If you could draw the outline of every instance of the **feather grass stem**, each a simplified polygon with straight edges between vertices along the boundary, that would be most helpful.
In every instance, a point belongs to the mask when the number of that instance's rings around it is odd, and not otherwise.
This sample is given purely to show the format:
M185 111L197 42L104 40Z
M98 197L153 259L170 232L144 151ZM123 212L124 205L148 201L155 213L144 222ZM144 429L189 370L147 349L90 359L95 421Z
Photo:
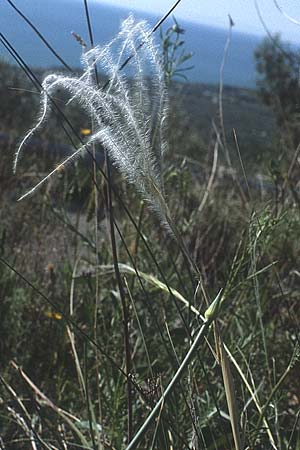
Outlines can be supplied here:
M175 386L182 376L186 368L191 361L200 343L204 338L209 330L209 326L212 321L212 319L205 321L201 327L195 339L186 356L179 367L177 371L170 382L167 387L164 391L160 399L144 423L130 443L126 448L126 450L131 450L135 449L154 420L161 410L165 402L169 396L173 391Z
M180 380L183 374L197 351L200 344L206 337L210 327L211 323L216 319L218 309L216 308L208 314L190 348L182 362L167 387L164 391L160 399L152 411L147 418L144 423L128 446L127 445L126 450L132 450L136 448L139 443L157 415L160 411L168 397L173 392L176 385ZM221 301L221 291L216 297L213 303L216 304Z

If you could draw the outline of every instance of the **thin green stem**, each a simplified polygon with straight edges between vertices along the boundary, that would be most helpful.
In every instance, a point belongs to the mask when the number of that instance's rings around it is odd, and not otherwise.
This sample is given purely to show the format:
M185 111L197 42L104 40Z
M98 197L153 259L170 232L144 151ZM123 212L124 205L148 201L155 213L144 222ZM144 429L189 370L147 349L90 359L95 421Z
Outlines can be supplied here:
M126 448L126 450L131 450L135 449L156 417L163 407L165 402L169 396L173 391L176 384L178 383L197 350L200 343L204 339L208 332L212 320L206 320L201 327L198 334L185 357L169 384L154 408L144 423L130 443Z

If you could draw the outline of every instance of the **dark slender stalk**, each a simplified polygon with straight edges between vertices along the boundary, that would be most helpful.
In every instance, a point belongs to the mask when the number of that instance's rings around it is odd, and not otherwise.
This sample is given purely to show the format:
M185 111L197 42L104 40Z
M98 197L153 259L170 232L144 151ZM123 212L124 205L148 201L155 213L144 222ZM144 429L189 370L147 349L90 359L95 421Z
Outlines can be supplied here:
M125 361L127 380L127 411L128 419L127 426L128 442L131 441L133 428L132 419L132 390L130 374L131 370L131 355L129 333L129 314L126 302L126 298L118 264L118 258L115 235L113 210L112 199L112 181L110 165L108 158L106 158L107 164L107 175L108 179L107 186L107 193L108 203L109 219L111 243L112 248L114 269L119 291L122 307L122 315L124 334Z
M10 0L6 0L10 5L22 18L33 30L42 41L52 53L68 71L72 72L73 71L71 68L64 60L49 43L45 37L42 34L28 18L21 10L16 7L14 3Z
M91 438L93 446L93 449L96 450L96 444L94 431L93 420L91 410L92 406L91 405L89 393L89 381L88 377L87 358L87 353L86 342L84 345L84 368L85 388L85 393L87 408L88 414L88 418L90 433Z
M178 5L181 1L182 0L176 0L175 2L162 18L158 21L149 34L153 34L163 23L170 15ZM134 53L133 53L121 64L118 70L121 71L125 68L126 65L130 62L134 55ZM144 43L144 41L143 41L136 47L135 51L136 51L143 47ZM110 81L109 79L104 85L103 88L104 89L109 85Z
M142 426L128 446L127 446L126 450L131 450L135 449L156 417L163 408L165 402L169 396L173 391L175 386L180 380L187 367L191 361L200 343L205 337L209 329L211 323L214 319L213 317L208 320L204 322L199 331L194 341L185 357L166 389L163 393L160 399Z
M96 257L96 261L97 267L99 263L98 242L98 199L99 189L97 189L97 174L96 151L95 144L93 144L93 179L92 177L93 183L95 203L95 237ZM94 335L95 341L97 338L97 319L99 299L99 282L97 268L96 269L96 287L95 300L94 323ZM84 0L85 13L91 47L94 47L94 42L92 29L89 11L87 0ZM99 416L102 424L102 411L101 404L100 387L98 382L97 386L98 394ZM100 364L99 360L100 359L96 358L96 372L97 380L100 380L99 364ZM94 67L95 80L97 85L99 85L99 78L96 63ZM94 124L92 124L92 129L94 128Z
M94 46L94 42L92 28L91 22L88 5L88 1L86 0L84 0L85 13L86 17L90 42L92 49ZM99 85L99 77L97 67L95 64L94 67L95 77L97 85Z
M130 377L131 367L131 355L129 331L129 313L126 302L125 292L119 269L117 248L116 244L114 224L114 216L112 198L112 183L113 183L110 165L110 161L106 150L105 153L105 157L107 177L107 207L109 218L110 235L112 251L114 269L121 301L122 309L122 316L124 335L125 365L125 371L127 375L127 431L128 443L131 440L133 427L132 418L132 386ZM90 41L92 48L94 45L93 34L92 29L88 5L88 1L84 0L84 5ZM99 80L96 66L94 66L95 70L95 80L97 85L99 85Z

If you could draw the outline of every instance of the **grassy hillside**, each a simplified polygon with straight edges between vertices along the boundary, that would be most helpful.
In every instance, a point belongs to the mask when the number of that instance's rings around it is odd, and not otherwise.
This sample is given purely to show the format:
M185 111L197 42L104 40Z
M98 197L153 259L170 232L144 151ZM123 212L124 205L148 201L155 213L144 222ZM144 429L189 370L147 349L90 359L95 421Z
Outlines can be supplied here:
M249 166L247 169L251 170L259 165L261 171L267 161L273 145L276 134L275 125L275 119L271 111L261 103L255 90L246 89L224 86L222 96L221 106L225 130L228 142L231 148L232 158L236 159L236 150L232 136L232 130L235 129L240 142L242 155ZM214 85L192 84L175 84L171 92L171 101L175 103L171 107L171 111L176 110L176 120L180 119L184 129L188 131L189 136L193 136L197 140L204 141L206 147L210 141L213 120L218 128L220 124L220 106L219 87ZM204 155L200 152L198 160L202 159ZM197 158L197 150L194 156Z

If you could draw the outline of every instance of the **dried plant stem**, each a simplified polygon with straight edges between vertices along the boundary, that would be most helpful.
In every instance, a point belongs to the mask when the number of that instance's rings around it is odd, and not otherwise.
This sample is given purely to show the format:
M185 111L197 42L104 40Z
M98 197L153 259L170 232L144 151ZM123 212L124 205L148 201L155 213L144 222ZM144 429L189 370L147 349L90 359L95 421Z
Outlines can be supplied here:
M96 264L98 268L99 260L98 256L99 252L99 246L98 223L98 202L97 175L96 152L95 142L92 146L93 164L93 181L94 203L94 217L95 239L95 254ZM95 288L95 298L94 321L93 328L94 336L94 340L97 341L97 322L99 302L99 275L96 267ZM98 412L101 424L102 422L102 414L100 386L100 373L99 369L100 363L100 355L96 351L96 374L98 382L97 385L98 407ZM88 1L84 0L84 6L86 19L91 47L94 47L93 35L89 11L88 5ZM97 69L95 64L94 69L95 84L99 85L99 81ZM92 132L94 132L95 124L92 120Z
M95 214L94 212L95 244L95 258L96 262L95 287L95 299L93 329L94 336L94 340L97 341L97 333L99 301L99 274L97 269L99 262L99 244L98 221L98 207L99 209L97 182L97 171L96 158L95 145L93 145L93 174L95 182L94 185L94 208ZM98 412L100 423L102 423L102 407L100 387L100 369L99 371L100 363L100 353L96 352L96 372L97 382Z
M122 308L122 315L124 335L125 363L125 371L127 378L126 382L127 384L127 430L128 442L130 442L132 438L133 429L132 406L132 384L130 376L131 368L131 354L129 332L129 315L124 288L121 277L118 262L118 258L115 235L114 219L112 199L112 180L110 163L106 153L107 182L107 203L109 215L109 220L111 244L113 257L113 264L119 292Z
M284 382L289 374L294 364L295 360L296 351L295 351L291 358L291 359L287 367L274 387L273 387L271 392L265 404L262 408L259 419L257 423L256 430L259 430L263 421L265 417L266 412L274 396L278 390Z
M258 398L255 390L252 389L245 375L242 371L239 365L230 351L224 342L223 346L229 358L235 367L240 377L245 385L251 396L251 397L261 417L262 415L262 407L260 406ZM275 444L275 441L273 436L268 422L264 416L263 418L263 424L267 432L269 439L271 445L273 449L278 450Z
M219 142L217 138L214 148L213 161L211 172L203 197L200 204L198 208L198 213L200 214L204 208L211 190L213 185L217 168L218 156L218 152Z
M219 105L219 117L220 121L221 137L223 145L225 152L225 154L229 168L232 168L232 164L228 147L226 135L224 122L223 107L223 99L224 71L225 67L231 42L232 30L234 23L232 19L229 14L229 30L223 54L223 57L220 69L219 93L219 99L218 97Z
M199 344L204 338L207 334L212 319L211 319L204 322L199 331L194 341L180 366L164 392L154 408L140 429L125 450L131 450L135 449L154 420L156 416L160 413L165 401L168 397L173 391L175 386L182 376L186 368L191 361L195 353L198 349Z
M85 399L85 386L83 374L81 369L79 357L76 349L75 338L75 333L71 329L70 325L68 323L66 326L67 333L69 338L74 359L77 375L78 380L83 400ZM69 306L70 313L70 317L73 317L74 307L74 295L76 275L78 264L80 260L79 261L79 257L75 262L72 275L72 279L70 289L70 302L69 300L70 308Z
M232 431L234 440L235 450L242 450L242 445L240 435L238 419L238 414L236 397L233 377L230 366L230 362L224 347L224 345L218 325L215 321L214 324L216 339L216 343L217 353L220 357L220 362L226 398L229 414Z
M50 408L61 417L78 437L84 446L88 446L88 442L84 436L76 425L81 420L76 417L63 409L59 407L42 392L34 383L23 370L22 368L17 365L13 360L12 363L12 367L17 370L22 378L28 385L32 389L36 396L38 403L48 406ZM46 449L52 450L47 444ZM44 446L46 444L43 442Z
M172 393L176 385L180 380L183 374L199 348L199 344L205 339L209 330L211 324L216 318L219 311L219 308L222 297L220 292L213 301L211 307L207 311L206 317L195 339L186 355L172 379L163 393L160 399L140 429L125 450L131 450L135 449L143 437L149 427L160 411L169 395Z

